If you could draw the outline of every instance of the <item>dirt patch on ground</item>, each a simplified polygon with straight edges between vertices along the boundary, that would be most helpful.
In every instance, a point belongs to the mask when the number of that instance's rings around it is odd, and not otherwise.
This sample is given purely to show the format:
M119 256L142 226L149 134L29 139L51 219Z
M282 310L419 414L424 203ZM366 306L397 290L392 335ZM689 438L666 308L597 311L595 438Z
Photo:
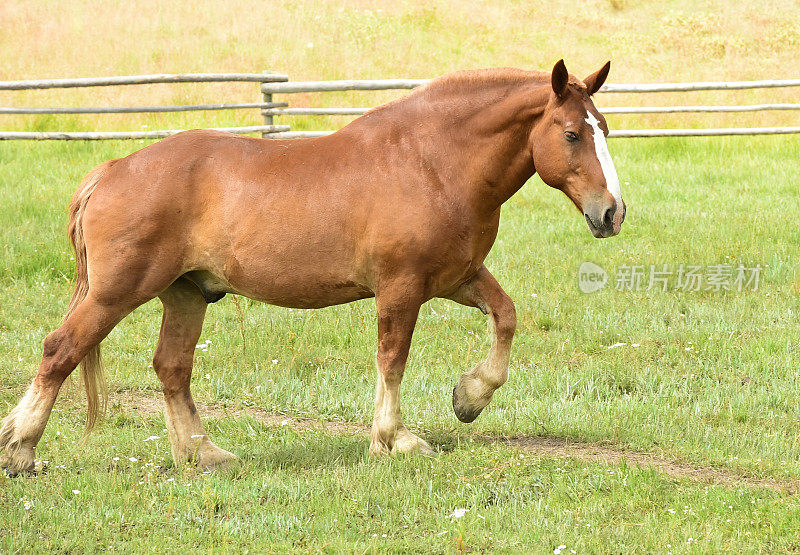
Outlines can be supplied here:
M247 415L267 426L287 426L298 431L313 429L326 431L337 434L350 434L369 433L369 427L359 424L346 422L324 421L275 413L256 407L231 408L216 404L203 404L197 403L197 409L202 418L213 418L217 419L236 418ZM139 392L126 392L113 393L112 407L119 405L123 410L127 410L150 416L163 413L164 407L163 399L144 395Z
M697 465L666 459L653 454L623 449L570 439L554 437L519 436L509 437L482 434L469 436L476 440L492 443L501 443L540 457L571 458L583 461L610 464L619 464L623 461L630 465L652 468L670 477L695 480L699 482L733 487L742 486L765 488L792 495L800 491L800 480L761 478L727 469ZM314 429L336 434L369 434L369 427L361 424L345 422L323 421L274 413L255 407L230 408L215 404L198 405L198 410L204 417L223 418L238 418L246 414L267 426L287 426L298 431ZM113 395L113 406L150 416L163 413L163 399L135 392L120 392Z
M686 478L705 483L724 485L730 487L744 486L766 488L793 495L800 491L800 481L760 478L735 471L708 466L698 466L687 463L665 459L653 454L604 446L588 442L582 442L564 438L548 437L532 437L524 436L512 437L480 436L483 440L503 443L540 456L572 458L589 462L599 462L609 464L618 464L624 461L629 465L653 468L662 473L675 478Z

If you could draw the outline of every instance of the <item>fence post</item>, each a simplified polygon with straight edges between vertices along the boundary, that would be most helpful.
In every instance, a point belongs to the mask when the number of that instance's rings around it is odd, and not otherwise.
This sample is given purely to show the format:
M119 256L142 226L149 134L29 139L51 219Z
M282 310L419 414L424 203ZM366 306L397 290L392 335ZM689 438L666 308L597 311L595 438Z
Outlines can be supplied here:
M273 116L267 112L265 108L262 108L261 112L264 120L264 125L273 125ZM262 92L262 98L264 103L273 103L273 97L272 93ZM261 133L262 138L268 138L268 133ZM267 74L272 73L269 71L262 71L262 73ZM260 84L263 85L263 83Z

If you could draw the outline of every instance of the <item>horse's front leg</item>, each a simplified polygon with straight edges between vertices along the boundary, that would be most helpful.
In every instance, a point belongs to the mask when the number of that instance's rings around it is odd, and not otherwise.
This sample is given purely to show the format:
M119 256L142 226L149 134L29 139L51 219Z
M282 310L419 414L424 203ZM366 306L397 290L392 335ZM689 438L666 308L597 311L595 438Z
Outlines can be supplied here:
M513 303L484 265L476 275L447 298L464 305L479 308L483 313L491 316L490 322L493 333L493 341L487 358L471 370L463 374L453 392L453 405L456 416L461 421L466 423L473 422L490 401L495 390L504 384L507 378L511 346L516 327L516 311Z
M408 431L403 423L401 415L399 393L414 328L423 299L417 287L406 284L395 284L391 287L383 288L376 298L378 314L378 330L379 342L376 360L378 369L376 389L375 410L371 434L370 453L374 455L403 452L419 452L429 455L435 453L425 441Z

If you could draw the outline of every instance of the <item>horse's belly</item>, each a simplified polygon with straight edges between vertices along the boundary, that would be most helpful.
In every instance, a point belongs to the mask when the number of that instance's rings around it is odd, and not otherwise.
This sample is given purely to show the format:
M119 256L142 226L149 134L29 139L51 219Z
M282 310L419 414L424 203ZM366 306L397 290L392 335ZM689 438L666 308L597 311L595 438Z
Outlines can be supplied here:
M346 284L306 283L293 286L283 284L263 283L253 287L246 287L241 290L235 286L236 292L259 301L278 306L293 308L318 308L347 303L373 296L372 292L355 284Z
M373 292L353 277L353 268L344 256L326 257L310 250L299 256L277 256L265 253L261 256L229 257L225 263L208 273L214 277L210 282L213 289L223 289L229 293L240 294L256 300L275 305L296 308L317 308L350 302L373 296Z

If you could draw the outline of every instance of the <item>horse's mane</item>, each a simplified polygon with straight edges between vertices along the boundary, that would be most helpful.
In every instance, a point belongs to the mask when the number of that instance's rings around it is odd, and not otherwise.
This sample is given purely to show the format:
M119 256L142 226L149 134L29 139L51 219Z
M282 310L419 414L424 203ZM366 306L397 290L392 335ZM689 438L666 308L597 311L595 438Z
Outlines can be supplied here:
M415 100L423 96L433 97L450 94L454 91L473 90L479 87L483 89L497 87L505 87L533 82L542 86L550 81L550 73L545 72L524 70L515 68L504 67L496 68L456 71L434 79L399 98L372 109L366 113L370 114L404 103Z
M532 81L542 81L542 85L551 77L549 73L506 67L485 69L457 71L432 80L426 86L418 88L415 92L423 92L427 89L430 91L465 85L482 86L520 84Z

